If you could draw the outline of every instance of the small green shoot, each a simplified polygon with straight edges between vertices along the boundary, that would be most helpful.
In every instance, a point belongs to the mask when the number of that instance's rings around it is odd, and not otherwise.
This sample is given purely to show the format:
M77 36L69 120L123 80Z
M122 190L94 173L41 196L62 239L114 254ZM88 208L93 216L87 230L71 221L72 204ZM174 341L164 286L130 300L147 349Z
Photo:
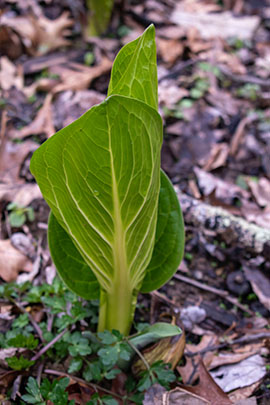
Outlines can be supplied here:
M20 227L25 224L27 220L31 222L34 221L34 212L32 207L23 207L18 205L17 203L12 202L7 205L8 214L8 218L9 222L12 227Z

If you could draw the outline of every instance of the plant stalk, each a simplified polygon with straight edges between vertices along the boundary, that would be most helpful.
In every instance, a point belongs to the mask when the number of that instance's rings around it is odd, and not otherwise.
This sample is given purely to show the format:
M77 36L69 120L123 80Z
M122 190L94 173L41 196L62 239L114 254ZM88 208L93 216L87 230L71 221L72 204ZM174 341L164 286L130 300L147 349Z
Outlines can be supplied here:
M114 329L120 331L125 337L129 334L131 327L133 319L136 306L137 298L138 293L131 289L129 285L122 280L118 282L115 282L112 291L108 292L101 289L100 298L100 307L99 318L98 331L110 330L110 331Z

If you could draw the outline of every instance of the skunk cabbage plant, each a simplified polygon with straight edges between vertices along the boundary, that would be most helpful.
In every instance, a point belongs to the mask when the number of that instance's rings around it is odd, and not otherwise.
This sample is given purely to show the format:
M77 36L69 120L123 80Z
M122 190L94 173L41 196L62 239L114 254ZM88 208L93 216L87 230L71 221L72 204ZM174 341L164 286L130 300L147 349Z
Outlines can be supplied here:
M182 258L184 245L184 228L181 210L173 187L169 179L160 169L160 154L162 142L162 121L158 112L156 55L154 26L150 26L139 38L123 47L118 54L113 65L107 98L100 104L92 108L74 122L58 132L39 147L32 157L30 168L51 210L48 228L48 237L51 254L60 276L69 288L85 299L100 299L98 331L117 329L127 336L132 323L138 292L149 292L160 287L173 276Z

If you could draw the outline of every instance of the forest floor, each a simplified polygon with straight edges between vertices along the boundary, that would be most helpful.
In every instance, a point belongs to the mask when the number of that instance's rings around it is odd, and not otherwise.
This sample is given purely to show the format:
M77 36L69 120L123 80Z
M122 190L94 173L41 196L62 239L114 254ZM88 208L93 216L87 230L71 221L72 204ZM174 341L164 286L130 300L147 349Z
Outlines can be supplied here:
M0 195L1 218L0 227L0 309L0 403L5 404L120 404L125 403L168 404L270 404L270 277L270 51L270 0L180 0L116 2L111 23L106 33L98 38L85 35L87 12L83 0L69 1L2 0L0 16ZM178 271L169 283L158 291L140 296L134 323L176 320L185 332L172 346L183 352L181 361L174 370L175 380L158 378L154 370L148 383L134 376L128 389L125 383L127 375L96 361L94 366L84 360L93 350L83 333L96 324L97 302L85 303L68 291L57 278L47 245L47 222L49 210L29 169L31 156L41 143L106 97L112 63L116 54L123 45L139 36L151 22L156 28L159 88L159 110L164 122L164 140L162 154L162 166L178 190L186 225L186 245L184 258Z

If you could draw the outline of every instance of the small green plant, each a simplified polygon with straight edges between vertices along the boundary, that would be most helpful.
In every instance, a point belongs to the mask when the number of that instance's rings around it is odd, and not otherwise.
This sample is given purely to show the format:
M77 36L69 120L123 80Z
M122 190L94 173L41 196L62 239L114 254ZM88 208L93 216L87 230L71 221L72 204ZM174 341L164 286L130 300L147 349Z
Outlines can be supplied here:
M28 219L31 223L34 219L34 212L32 207L23 207L14 202L12 202L7 205L8 214L8 218L9 222L12 227L21 227Z
M98 36L106 31L110 21L114 3L114 0L87 0L87 6L90 12L87 29L87 33L91 36Z
M251 83L247 83L237 89L236 94L239 97L248 99L252 101L255 101L258 97L261 90L260 86L256 84Z
M123 47L114 61L107 99L99 105L94 107L73 123L60 131L48 140L34 153L30 167L51 210L48 233L51 254L60 275L69 288L82 297L88 299L100 298L98 331L118 329L123 335L128 335L132 323L138 292L149 292L160 287L172 277L182 259L184 244L184 228L182 215L177 196L169 179L160 169L160 153L162 142L162 120L158 113L156 52L154 36L154 27L150 26L141 37Z

